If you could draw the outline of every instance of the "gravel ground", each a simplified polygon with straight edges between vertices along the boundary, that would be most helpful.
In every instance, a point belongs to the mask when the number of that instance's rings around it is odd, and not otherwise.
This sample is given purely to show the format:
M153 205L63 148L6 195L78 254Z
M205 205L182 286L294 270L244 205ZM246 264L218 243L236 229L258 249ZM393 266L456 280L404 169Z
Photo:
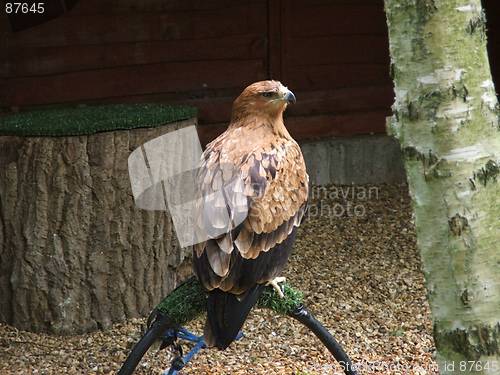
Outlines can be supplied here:
M380 185L359 187L329 187L327 191L317 191L307 219L300 230L294 253L285 274L290 284L304 291L306 304L343 345L362 374L438 374L432 358L434 348L431 335L431 325L411 218L411 210L405 186ZM233 344L226 351L204 350L183 370L183 374L342 374L341 369L314 336L291 318L284 317L267 310L254 309L244 328L245 338ZM145 319L132 319L109 330L72 337L61 337L23 332L5 325L0 325L0 374L114 374L141 333ZM169 365L172 356L166 351L157 353L151 349L141 363L136 374L158 374ZM203 318L192 322L189 327L196 332L202 332Z

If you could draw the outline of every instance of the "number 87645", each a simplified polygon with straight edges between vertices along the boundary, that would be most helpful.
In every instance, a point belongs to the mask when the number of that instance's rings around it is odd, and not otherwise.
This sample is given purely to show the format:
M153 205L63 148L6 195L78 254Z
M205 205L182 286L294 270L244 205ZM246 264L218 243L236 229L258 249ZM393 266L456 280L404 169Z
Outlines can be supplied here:
M41 14L45 12L44 2L35 2L31 4L22 2L6 2L5 9L6 14L13 14L11 13L18 14L37 13Z

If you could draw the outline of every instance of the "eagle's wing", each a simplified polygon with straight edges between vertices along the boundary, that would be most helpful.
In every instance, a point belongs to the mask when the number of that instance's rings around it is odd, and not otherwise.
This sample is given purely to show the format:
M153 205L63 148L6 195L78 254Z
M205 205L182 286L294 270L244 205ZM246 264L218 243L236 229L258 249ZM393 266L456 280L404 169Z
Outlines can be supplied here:
M257 153L250 156L245 166L249 167L249 175L245 182L245 186L254 186L254 196L250 196L249 214L235 240L236 246L242 257L248 259L255 259L261 252L265 252L286 239L294 227L299 225L304 214L308 191L308 179L302 154L298 145L294 142L287 142L269 152Z
M292 231L295 226L299 226L305 210L308 193L308 178L301 150L295 141L287 139L281 139L270 143L269 147L257 148L244 155L233 158L223 155L221 148L212 143L206 151L199 174L202 196L202 208L200 212L200 224L208 233L228 229L214 238L195 245L195 254L199 259L205 251L211 268L217 276L218 281L214 286L214 280L205 288L212 289L219 286L229 274L231 270L231 258L236 250L245 259L256 259L262 252L266 252L284 241ZM221 190L222 185L231 187ZM224 289L231 289L226 284Z

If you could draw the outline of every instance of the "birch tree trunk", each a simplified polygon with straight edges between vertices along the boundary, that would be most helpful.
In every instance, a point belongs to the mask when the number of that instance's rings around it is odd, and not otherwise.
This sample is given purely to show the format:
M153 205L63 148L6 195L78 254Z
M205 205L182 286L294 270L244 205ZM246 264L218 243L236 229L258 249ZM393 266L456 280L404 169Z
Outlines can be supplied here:
M391 70L395 86L394 114L388 124L388 131L399 139L403 151L410 190L413 201L418 242L428 289L428 295L434 322L434 336L441 373L468 373L500 374L500 186L499 182L500 162L500 133L497 101L491 76L486 48L485 19L480 0L384 0L390 37Z

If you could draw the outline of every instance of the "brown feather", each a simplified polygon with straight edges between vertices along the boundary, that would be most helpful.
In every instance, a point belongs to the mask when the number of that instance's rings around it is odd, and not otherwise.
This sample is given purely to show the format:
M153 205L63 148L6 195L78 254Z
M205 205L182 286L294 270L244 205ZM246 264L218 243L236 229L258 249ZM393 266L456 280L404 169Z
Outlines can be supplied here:
M220 249L221 250L226 253L229 254L232 252L233 248L233 241L231 237L230 233L227 234L222 236L216 240L217 244Z
M250 248L252 244L254 235L254 231L250 231L245 228L243 228L234 242L239 251L242 255L246 253Z
M214 241L208 241L207 244L206 250L209 262L212 269L217 275L223 277L227 275L229 271L229 267L231 255L224 252L218 247Z

